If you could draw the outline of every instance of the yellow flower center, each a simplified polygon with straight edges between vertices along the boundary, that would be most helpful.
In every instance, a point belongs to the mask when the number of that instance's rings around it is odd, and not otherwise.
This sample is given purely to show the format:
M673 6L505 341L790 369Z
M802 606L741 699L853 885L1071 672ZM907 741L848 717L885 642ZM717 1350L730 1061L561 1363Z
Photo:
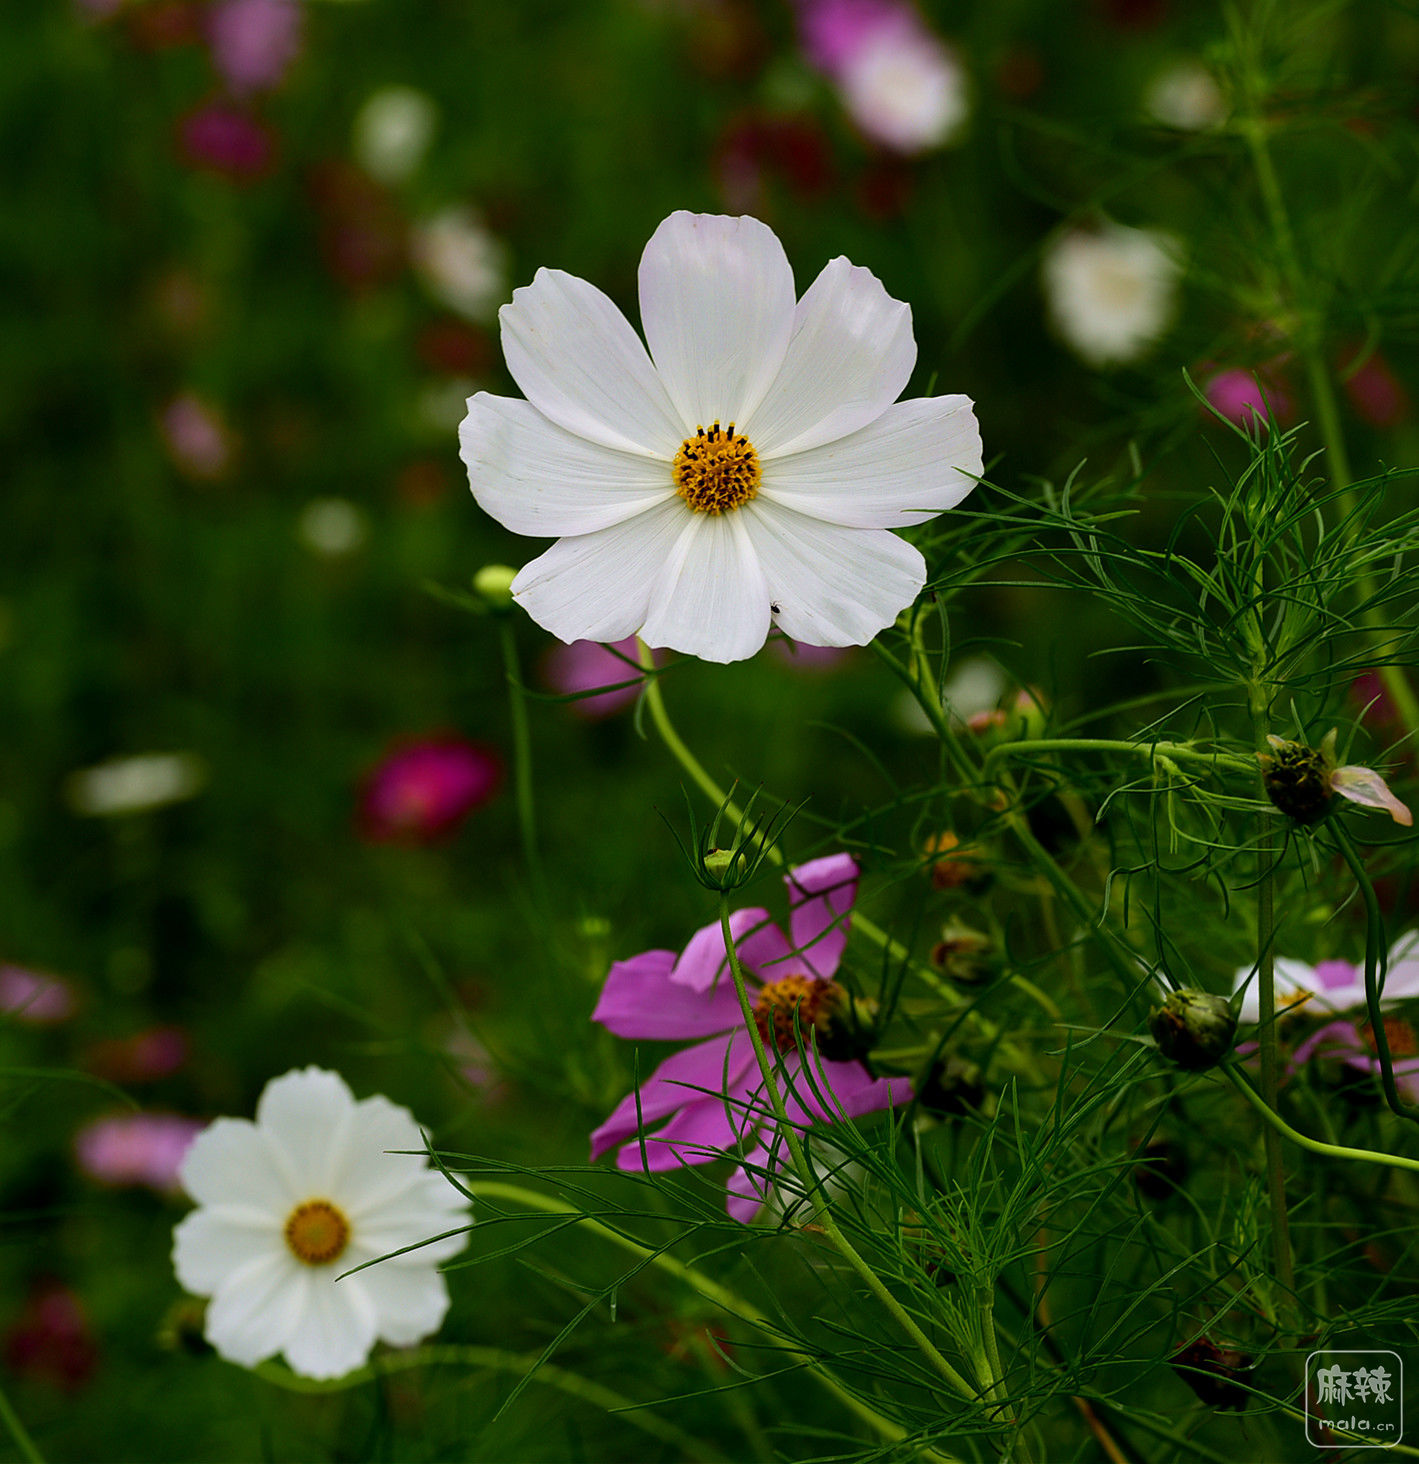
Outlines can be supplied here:
M694 511L718 514L738 508L757 495L761 474L757 453L747 437L735 434L735 424L731 422L726 433L717 421L707 430L700 425L694 437L685 439L673 460L672 475L678 493Z
M312 1199L297 1205L286 1221L284 1235L290 1250L303 1263L313 1266L325 1265L337 1259L344 1252L350 1237L350 1226L342 1212L331 1202L321 1199Z
M815 1021L821 1013L836 1009L843 993L837 983L800 974L794 974L763 985L754 1003L755 1022L765 1045L780 1051L795 1050L795 1013L797 1029L805 1046L809 1044Z

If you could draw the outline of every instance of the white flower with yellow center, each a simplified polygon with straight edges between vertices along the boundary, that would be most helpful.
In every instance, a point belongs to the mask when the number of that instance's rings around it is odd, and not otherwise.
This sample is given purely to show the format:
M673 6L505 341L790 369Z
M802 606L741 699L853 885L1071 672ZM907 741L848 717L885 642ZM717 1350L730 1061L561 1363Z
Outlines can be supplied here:
M470 399L459 439L475 499L514 532L559 538L514 579L513 598L560 640L612 643L638 632L648 644L720 662L744 659L761 648L773 623L792 639L819 647L866 644L915 599L926 579L924 558L890 530L918 524L961 502L982 470L981 438L970 400L962 395L896 402L916 362L910 312L869 272L840 257L830 262L798 302L787 254L771 230L756 219L675 213L662 223L645 248L639 271L640 310L648 350L616 305L590 283L546 268L499 313L507 365L527 401L479 393Z
M358 1102L339 1074L309 1067L270 1081L259 1100L256 1120L219 1118L194 1140L179 1168L180 1180L199 1207L176 1227L173 1257L178 1280L191 1293L209 1297L205 1337L224 1359L249 1367L281 1353L295 1373L318 1380L340 1377L363 1365L377 1340L403 1347L437 1331L449 1305L446 1283L435 1267L465 1247L468 1216L467 1199L420 1154L426 1143L410 1113L380 1095ZM356 1274L345 1273L388 1254L391 1258ZM418 1243L452 1230L460 1232L425 1246Z

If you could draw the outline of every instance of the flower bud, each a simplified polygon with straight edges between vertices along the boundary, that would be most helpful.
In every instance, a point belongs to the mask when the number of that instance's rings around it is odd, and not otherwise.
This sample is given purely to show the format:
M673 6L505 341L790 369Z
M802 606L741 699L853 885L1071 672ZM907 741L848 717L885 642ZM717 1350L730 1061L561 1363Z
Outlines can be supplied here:
M830 983L830 991L817 1007L812 1022L818 1052L828 1061L851 1061L865 1057L875 1043L877 1022L880 1014L879 1004L873 999L856 996L836 983Z
M931 962L952 980L962 985L979 985L990 977L993 967L990 936L953 918L942 926L941 937L931 951Z
M711 847L703 856L702 862L705 873L716 887L729 888L733 886L735 878L741 871L744 863L743 856L739 851Z
M511 587L518 571L508 566L499 564L489 564L481 568L473 577L473 589L491 611L500 612L509 610L513 603Z
M1273 805L1282 813L1303 825L1316 824L1326 816L1332 796L1331 777L1334 770L1333 756L1327 756L1327 742L1318 749L1271 735L1267 738L1272 754L1256 754L1262 767L1263 785ZM1333 746L1333 735L1326 740Z
M1236 1349L1220 1347L1203 1335L1175 1354L1171 1360L1174 1369L1204 1404L1217 1409L1242 1409L1251 1395L1243 1384L1255 1366L1254 1359Z
M1237 1022L1228 1000L1222 996L1185 989L1170 994L1162 1005L1150 1014L1149 1027L1160 1051L1165 1057L1187 1071L1203 1071L1213 1066L1231 1050Z
M976 1064L952 1054L935 1060L917 1089L917 1098L922 1108L939 1117L960 1117L969 1112L980 1112L987 1116L994 1110L994 1103L984 1084L981 1068Z
M991 872L962 848L959 836L952 831L948 830L927 837L923 847L933 887L940 892L963 887L972 894L982 893L991 883Z

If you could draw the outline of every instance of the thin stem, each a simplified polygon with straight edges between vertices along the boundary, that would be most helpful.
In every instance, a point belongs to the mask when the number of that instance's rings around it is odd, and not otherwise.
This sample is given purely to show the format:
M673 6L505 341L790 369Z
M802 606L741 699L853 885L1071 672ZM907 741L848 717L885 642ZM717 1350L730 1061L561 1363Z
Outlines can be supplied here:
M1256 1109L1271 1129L1307 1151L1326 1157L1350 1160L1406 1170L1419 1173L1419 1160L1405 1156L1332 1144L1313 1139L1294 1129L1269 1106L1233 1064L1222 1064L1220 1069Z
M809 1163L795 1125L791 1123L748 996L743 970L735 945L727 895L720 894L720 923L741 1012L779 1131L785 1141L805 1195L815 1197L817 1222L834 1246L952 1390L965 1399L973 1402L979 1395L944 1356L840 1230L832 1214L828 1200Z
M575 1218L578 1224L649 1265L668 1273L730 1316L750 1324L770 1338L786 1357L800 1364L836 1400L892 1444L911 1440L909 1431L875 1411L839 1383L818 1357L783 1342L781 1329L773 1319L733 1291L663 1251L653 1249L569 1205L515 1185L494 1181L463 1181L475 1197L509 1199L545 1213ZM919 1457L940 1464L959 1464L956 1460L929 1448L921 1448Z
M508 689L513 751L515 793L523 852L536 897L542 904L546 888L540 857L536 825L530 730L512 617L503 615L500 624L500 637Z
M1201 751L1188 745L1168 741L1142 742L1107 739L1062 738L1058 739L1035 739L1024 742L999 744L986 755L982 769L983 776L990 774L993 764L1005 758L1054 751L1089 751L1112 752L1145 756L1152 760L1160 758L1173 761L1190 761L1205 764L1215 769L1226 769L1240 773L1255 774L1255 761L1232 754Z
M4 1391L0 1389L0 1419L9 1433L19 1453L27 1464L44 1464L44 1459L10 1402Z

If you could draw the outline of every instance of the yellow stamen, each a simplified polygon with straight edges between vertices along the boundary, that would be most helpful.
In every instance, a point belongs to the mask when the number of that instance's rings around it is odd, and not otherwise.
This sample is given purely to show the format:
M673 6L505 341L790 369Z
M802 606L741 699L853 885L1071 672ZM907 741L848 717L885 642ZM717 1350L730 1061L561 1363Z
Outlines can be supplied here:
M738 508L757 495L761 477L758 455L746 436L735 436L735 424L731 422L726 433L716 420L709 430L698 426L695 437L685 439L672 463L672 475L678 493L693 511L717 514Z
M337 1259L344 1252L350 1237L349 1224L342 1212L328 1200L312 1199L297 1205L286 1221L284 1232L286 1241L293 1254L303 1263L313 1266L325 1265Z
M765 1045L781 1051L793 1051L795 1047L795 1012L798 1032L805 1046L810 1043L815 1021L822 1011L836 1009L842 993L836 982L795 974L764 984L754 1003L755 1021Z

